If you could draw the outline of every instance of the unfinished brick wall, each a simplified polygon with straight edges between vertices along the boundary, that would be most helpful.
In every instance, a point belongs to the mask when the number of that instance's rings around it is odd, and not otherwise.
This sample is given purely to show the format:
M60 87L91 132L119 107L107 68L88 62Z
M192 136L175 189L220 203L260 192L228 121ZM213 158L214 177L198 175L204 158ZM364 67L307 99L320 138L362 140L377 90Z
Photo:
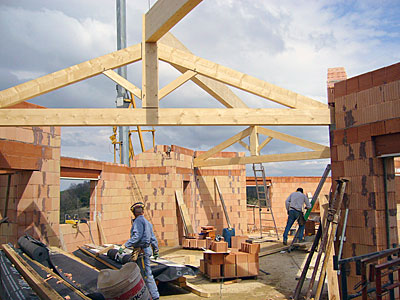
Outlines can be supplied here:
M308 176L306 177L267 177L268 181L271 185L270 189L271 205L278 230L283 231L286 225L287 219L287 213L285 205L285 202L287 198L291 193L296 191L297 188L302 187L305 194L311 193L313 195L322 177L316 177ZM249 231L251 231L254 226L254 220L258 231L259 229L259 214L258 210L251 207L247 207L248 217L248 223ZM331 187L331 182L330 177L328 177L320 193L320 197L324 197L324 195L328 195ZM263 221L263 228L269 229L273 229L273 223L270 221ZM254 177L247 177L248 186L254 186L255 184ZM263 219L271 219L270 215L266 214L263 214ZM315 211L320 206L316 205L313 211ZM267 210L263 209L263 213Z
M0 131L0 169L3 174L9 173L11 177L8 207L5 209L8 175L0 175L0 219L7 215L9 223L1 223L0 228L0 243L16 243L19 236L27 233L51 245L58 245L59 226L60 168L60 128L52 127L30 127L10 128L2 127ZM26 103L15 106L19 108L30 107L40 107Z
M344 258L385 249L389 246L386 239L385 212L385 200L383 162L381 158L376 157L374 141L377 137L388 134L398 133L400 129L400 63L335 83L335 77L328 74L328 98L330 105L334 107L334 119L336 126L331 132L332 177L336 179L342 177L350 178L344 201L348 201L350 210L347 228L347 237L343 251ZM389 228L390 239L389 244L397 244L398 240L396 217L395 181L394 170L394 159L387 159L387 184L390 230ZM351 267L348 287L353 287L361 278L355 275L355 266Z
M180 214L176 204L175 195L176 190L182 191L184 202L188 208L190 220L196 233L200 231L200 227L206 225L213 225L217 227L217 232L221 233L223 228L227 226L220 201L215 192L214 177L218 179L231 221L239 235L247 231L245 177L245 166L237 166L205 168L194 171L193 166L194 151L173 145L171 146L158 146L134 157L131 167L116 164L67 158L62 158L62 168L68 168L72 173L81 170L99 171L99 181L91 181L92 187L92 192L90 209L92 220L96 211L100 218L104 232L109 243L123 243L129 238L131 223L131 213L129 209L132 204L142 199L146 206L145 216L153 225L156 236L161 246L177 246L183 234ZM78 245L91 242L87 225L81 224L82 233L77 234L70 224L62 224L61 229L66 248L70 251L74 250ZM96 223L91 222L92 233L96 244L99 240ZM219 155L223 156L235 156L240 154L227 152Z

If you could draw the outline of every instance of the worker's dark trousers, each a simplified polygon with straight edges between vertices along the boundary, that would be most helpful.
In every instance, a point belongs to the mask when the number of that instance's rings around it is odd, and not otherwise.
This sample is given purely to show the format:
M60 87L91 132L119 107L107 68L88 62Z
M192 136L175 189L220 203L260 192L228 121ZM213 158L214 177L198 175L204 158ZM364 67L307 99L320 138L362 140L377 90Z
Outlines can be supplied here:
M283 236L283 240L286 241L287 241L288 237L288 234L294 222L299 219L301 212L291 209L289 211L287 223ZM304 230L305 226L303 225L299 225L299 234L298 239L301 240L303 239Z
M151 295L152 299L159 299L159 294L158 289L153 276L152 273L150 265L150 258L152 255L152 251L151 247L143 248L144 254L142 257L139 257L137 262L144 276L144 280L149 291Z

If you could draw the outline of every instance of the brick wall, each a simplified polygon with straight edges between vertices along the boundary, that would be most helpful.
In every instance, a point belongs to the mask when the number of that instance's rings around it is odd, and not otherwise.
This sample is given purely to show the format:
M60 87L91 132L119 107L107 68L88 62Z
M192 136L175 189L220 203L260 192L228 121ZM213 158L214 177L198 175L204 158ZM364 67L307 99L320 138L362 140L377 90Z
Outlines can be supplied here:
M309 192L313 195L322 177L267 177L268 182L271 184L270 191L271 206L274 214L275 221L279 231L283 231L286 225L287 219L287 214L285 205L285 201L290 194L300 187L302 187L307 196ZM248 206L247 210L248 214L247 218L249 230L250 232L254 225L254 219L256 220L255 225L259 231L259 214L258 209L254 209ZM331 179L328 177L320 193L320 198L327 194L328 196L331 185ZM273 229L273 223L270 221L264 221L263 224L267 229ZM255 186L254 177L248 177L248 186ZM267 219L271 219L270 215L264 213L263 218ZM319 205L316 205L314 209L318 209ZM267 211L263 208L263 212Z
M26 233L38 238L51 245L58 245L59 225L60 167L60 128L52 127L30 127L10 128L2 127L0 131L0 168L5 173L9 172L11 176L7 214L9 218L9 223L0 224L0 243L16 243L18 237ZM2 206L0 210L1 218L6 214L4 208L8 183L8 175L0 175L0 202Z
M227 226L220 201L216 194L214 183L214 178L218 179L232 224L239 234L246 232L247 228L245 182L245 166L235 166L193 169L193 159L196 153L191 150L173 145L171 146L158 146L134 157L131 168L116 164L67 158L62 158L61 166L70 170L100 170L99 181L91 181L92 187L91 204L90 208L92 220L95 212L100 216L103 229L109 243L123 243L129 238L131 223L131 213L129 209L132 204L143 199L146 206L145 216L153 225L155 233L160 245L165 246L177 246L183 234L183 230L180 214L176 204L175 195L176 190L182 191L184 202L188 208L190 220L196 233L200 231L200 227L206 225L215 225L219 234ZM85 231L78 235L71 225L63 224L61 227L65 244L68 250L72 251L79 245L91 242L90 237L85 224L80 225ZM96 243L98 239L96 223L91 223L92 233ZM225 152L219 155L226 157L243 154Z
M346 177L350 179L345 197L349 202L350 213L347 228L347 239L344 245L343 258L381 250L387 248L385 220L385 201L383 167L382 159L375 156L374 137L400 132L400 63L377 70L335 83L333 88L328 88L328 95L329 103L334 106L334 119L336 127L331 133L332 179ZM389 197L388 202L390 213L389 221L390 225L390 244L398 242L396 215L394 160L388 158L387 173L388 193ZM349 281L350 288L361 279L355 275L355 266L351 266Z

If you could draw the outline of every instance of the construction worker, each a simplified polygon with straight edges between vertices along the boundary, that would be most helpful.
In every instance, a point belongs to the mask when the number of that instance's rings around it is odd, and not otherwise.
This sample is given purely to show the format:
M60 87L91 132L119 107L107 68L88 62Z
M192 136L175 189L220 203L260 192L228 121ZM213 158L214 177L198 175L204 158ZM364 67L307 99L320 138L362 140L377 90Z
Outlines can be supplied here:
M153 231L153 226L147 221L143 215L144 213L144 203L139 202L132 205L130 209L133 214L135 218L131 228L131 236L129 240L125 243L125 247L139 248L143 251L143 256L136 261L143 270L144 274L144 279L151 295L152 299L155 300L159 299L159 293L151 270L150 263L150 258L153 254L153 258L157 259L159 255L158 243Z
M301 242L303 239L304 230L305 224L301 221L304 220L303 213L303 205L305 204L307 210L311 207L310 203L307 197L303 193L303 188L298 188L295 192L291 193L285 202L288 216L286 227L283 236L283 245L287 245L288 234L294 222L297 220L299 225L299 235L298 237Z

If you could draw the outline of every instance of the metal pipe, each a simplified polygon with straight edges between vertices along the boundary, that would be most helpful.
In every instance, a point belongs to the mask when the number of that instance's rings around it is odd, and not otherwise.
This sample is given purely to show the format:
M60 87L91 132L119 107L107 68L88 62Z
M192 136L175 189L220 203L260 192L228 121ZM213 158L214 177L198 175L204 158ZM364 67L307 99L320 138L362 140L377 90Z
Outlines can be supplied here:
M127 47L126 36L126 0L117 0L116 3L117 34L117 50L123 49ZM129 165L130 162L129 157L129 126L120 126L119 129L120 151L120 161L122 164ZM129 103L125 102L124 99L128 98L126 90L121 86L117 84L117 99L116 104L117 108L129 108ZM117 69L117 73L122 77L127 79L127 66L124 66Z

